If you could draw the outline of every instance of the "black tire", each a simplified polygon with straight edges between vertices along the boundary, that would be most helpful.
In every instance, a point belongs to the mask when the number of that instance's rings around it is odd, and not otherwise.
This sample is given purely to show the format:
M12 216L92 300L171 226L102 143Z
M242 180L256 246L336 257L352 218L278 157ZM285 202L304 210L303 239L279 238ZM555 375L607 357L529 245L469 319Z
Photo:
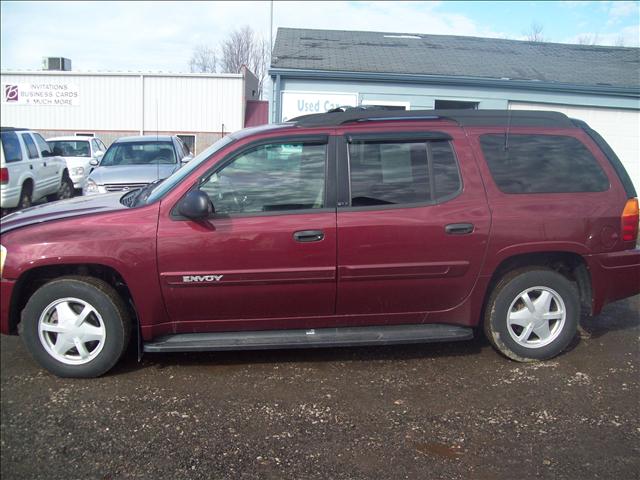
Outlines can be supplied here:
M122 356L129 342L131 329L131 323L124 301L110 285L99 278L79 277L65 277L49 282L37 290L28 301L23 315L21 335L28 350L35 360L43 367L59 377L91 378L102 375L111 369ZM89 304L101 318L105 333L101 349L95 348L95 357L87 359L86 363L71 365L54 357L45 346L46 341L42 340L39 331L40 319L54 302L70 298L80 300ZM86 321L97 322L98 317L91 314ZM66 353L73 352L74 347ZM75 349L79 357L79 350Z
M19 203L16 208L18 210L26 209L32 206L32 190L31 185L27 183L23 185L20 195Z
M576 335L581 311L578 291L574 283L555 271L541 267L529 267L510 272L497 283L491 294L485 310L484 327L485 335L494 348L510 359L522 362L551 359L564 351ZM525 309L521 294L531 288L531 296L540 291L536 287L547 289L558 296L559 302L551 295L551 308L559 312L563 310L560 302L564 303L564 323L560 320L550 320L548 324L551 333L548 338L548 344L533 332L529 337L524 328L507 321L510 313L518 314L518 302L522 303L521 310ZM517 341L513 336L526 335L529 341L524 340Z
M73 183L66 173L62 177L60 186L58 191L54 194L47 197L47 201L52 201L68 199L74 197L74 188Z

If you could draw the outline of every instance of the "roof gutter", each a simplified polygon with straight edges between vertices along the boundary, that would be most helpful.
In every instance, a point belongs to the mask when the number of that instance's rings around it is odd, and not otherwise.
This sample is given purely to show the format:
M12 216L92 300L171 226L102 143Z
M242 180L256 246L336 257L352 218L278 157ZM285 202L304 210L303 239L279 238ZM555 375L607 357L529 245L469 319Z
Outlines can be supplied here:
M619 87L608 85L578 85L566 83L550 82L531 80L498 79L475 77L435 75L405 74L316 70L291 69L287 68L272 68L267 72L273 77L280 75L286 78L295 78L299 79L312 78L320 78L326 80L362 80L375 82L415 83L431 85L445 85L527 90L584 94L603 94L620 97L640 98L640 87Z

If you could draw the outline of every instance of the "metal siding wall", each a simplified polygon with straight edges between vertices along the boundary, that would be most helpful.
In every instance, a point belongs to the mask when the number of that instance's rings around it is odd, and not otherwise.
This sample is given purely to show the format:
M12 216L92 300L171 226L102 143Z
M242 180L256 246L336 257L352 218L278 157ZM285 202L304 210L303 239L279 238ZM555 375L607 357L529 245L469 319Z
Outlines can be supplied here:
M7 126L17 126L36 129L74 130L83 131L106 130L138 130L140 114L139 81L137 76L41 75L25 75L5 74L0 77L1 83L23 84L28 83L64 83L77 85L79 92L79 106L48 106L14 105L2 103L1 107L2 125Z
M158 130L176 132L220 132L223 124L226 132L234 131L243 128L242 110L243 90L242 78L155 77L147 75L144 80L144 95L145 99L144 118L144 126L146 131Z
M85 74L81 75L65 74L3 74L0 79L2 84L43 83L64 83L77 85L79 92L79 106L41 106L1 104L2 126L18 126L40 130L103 131L130 131L137 134L142 128L146 131L185 132L221 132L223 122L225 133L243 128L243 80L240 75L223 77L173 76L144 75L144 126L142 126L142 107L140 75ZM158 117L156 120L156 99L158 107Z

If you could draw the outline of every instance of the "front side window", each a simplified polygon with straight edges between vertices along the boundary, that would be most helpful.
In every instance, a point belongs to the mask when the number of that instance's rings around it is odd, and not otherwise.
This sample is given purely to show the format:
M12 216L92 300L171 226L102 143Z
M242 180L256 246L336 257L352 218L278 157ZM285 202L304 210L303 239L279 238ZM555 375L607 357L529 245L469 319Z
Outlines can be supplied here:
M325 144L279 143L256 147L240 155L220 170L215 172L202 182L200 189L208 194L215 208L216 214L272 212L324 208L325 169L327 149Z
M107 151L100 164L101 167L106 166L143 165L170 164L176 164L176 159L175 152L171 142L124 142L113 144Z
M22 133L24 134L21 134L24 142L27 148L28 154L28 155L30 159L39 158L38 151L36 146L32 138L30 137L32 136L27 133Z
M36 133L34 133L34 137L36 141L38 147L43 158L44 157L49 156L52 154L51 149L47 143L42 137L42 136Z
M5 160L7 163L14 162L22 160L22 153L19 141L15 132L10 131L1 132L1 141Z
M69 141L57 140L47 142L53 150L53 154L58 156L73 157L90 157L89 142L83 140L79 141L71 140Z
M564 136L529 134L496 134L485 134L480 137L481 148L495 182L502 192L511 194L522 193L556 193L595 192L604 191L609 188L609 181L595 158L587 148L576 138Z
M349 152L351 187L351 207L363 206L413 204L440 201L444 200L459 191L461 184L457 165L451 145L448 141L433 141L373 142L364 141L349 143Z

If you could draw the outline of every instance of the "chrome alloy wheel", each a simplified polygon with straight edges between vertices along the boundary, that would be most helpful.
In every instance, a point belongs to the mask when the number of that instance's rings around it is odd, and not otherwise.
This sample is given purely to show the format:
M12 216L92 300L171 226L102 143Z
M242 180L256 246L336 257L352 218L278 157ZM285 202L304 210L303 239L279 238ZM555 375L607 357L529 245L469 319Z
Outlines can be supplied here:
M38 332L40 341L48 354L58 361L70 365L80 365L88 363L96 357L104 347L106 338L106 329L102 318L95 308L87 302L76 298L61 298L48 305L40 316L38 323Z
M507 316L507 329L512 339L520 345L527 348L541 348L551 343L560 335L566 320L566 310L564 302L558 293L549 287L537 286L523 290L510 305Z

